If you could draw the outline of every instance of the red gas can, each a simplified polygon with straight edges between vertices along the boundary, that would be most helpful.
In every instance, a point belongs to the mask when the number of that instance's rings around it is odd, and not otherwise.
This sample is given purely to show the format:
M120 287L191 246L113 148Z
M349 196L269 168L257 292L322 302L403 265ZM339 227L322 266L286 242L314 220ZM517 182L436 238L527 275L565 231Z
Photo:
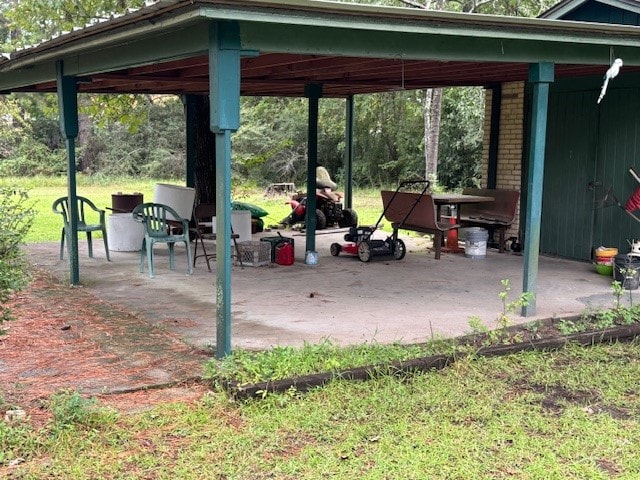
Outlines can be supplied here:
M292 265L294 262L294 247L292 243L288 242L282 242L276 246L275 251L275 262L280 265Z

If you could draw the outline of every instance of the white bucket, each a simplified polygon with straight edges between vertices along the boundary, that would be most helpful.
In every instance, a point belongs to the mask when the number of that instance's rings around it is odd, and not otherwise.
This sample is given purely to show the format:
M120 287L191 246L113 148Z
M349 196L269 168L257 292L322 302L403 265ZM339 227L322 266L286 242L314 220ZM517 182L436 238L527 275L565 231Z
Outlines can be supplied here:
M465 257L476 259L481 259L486 257L486 250L488 238L488 230L478 227L472 227L467 229L465 237Z
M142 223L134 221L133 217L131 213L118 213L107 216L107 232L109 248L110 251L127 252L132 252L139 251L144 237L144 227Z
M169 206L183 219L191 220L193 208L195 197L195 189L190 187L185 187L177 185L165 184L159 183L155 185L154 192L153 202Z

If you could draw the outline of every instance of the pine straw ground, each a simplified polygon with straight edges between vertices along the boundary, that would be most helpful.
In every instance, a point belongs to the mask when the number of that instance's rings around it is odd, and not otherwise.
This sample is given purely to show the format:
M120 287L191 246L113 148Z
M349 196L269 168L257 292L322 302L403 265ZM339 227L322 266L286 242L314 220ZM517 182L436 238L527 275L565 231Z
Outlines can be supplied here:
M9 304L15 319L2 325L6 333L0 336L0 414L11 408L20 408L26 411L35 424L45 423L50 417L45 403L52 394L65 390L78 391L85 395L95 396L101 403L112 406L122 411L133 411L146 408L159 402L182 400L191 401L200 397L207 389L199 380L209 354L189 346L172 334L150 325L142 319L116 306L104 302L78 287L72 288L61 283L47 271L35 270L30 286L13 297Z

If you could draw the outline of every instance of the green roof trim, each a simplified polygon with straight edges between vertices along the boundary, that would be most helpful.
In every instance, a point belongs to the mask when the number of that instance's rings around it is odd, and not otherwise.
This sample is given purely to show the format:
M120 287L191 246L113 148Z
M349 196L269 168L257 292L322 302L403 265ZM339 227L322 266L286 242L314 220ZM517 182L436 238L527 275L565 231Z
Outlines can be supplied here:
M23 88L38 89L45 83L55 82L55 62L63 61L69 74L89 81L91 76L133 68L196 57L208 51L208 30L211 22L232 21L239 25L242 50L258 52L408 60L517 63L522 64L542 62L570 65L608 65L611 49L624 58L625 67L640 66L640 34L637 26L585 22L561 21L549 18L528 18L423 10L419 9L307 0L162 0L156 3L111 19L98 22L15 52L8 59L0 56L0 92L8 92ZM557 5L556 12L583 4L583 0L571 0ZM604 0L627 6L628 0Z

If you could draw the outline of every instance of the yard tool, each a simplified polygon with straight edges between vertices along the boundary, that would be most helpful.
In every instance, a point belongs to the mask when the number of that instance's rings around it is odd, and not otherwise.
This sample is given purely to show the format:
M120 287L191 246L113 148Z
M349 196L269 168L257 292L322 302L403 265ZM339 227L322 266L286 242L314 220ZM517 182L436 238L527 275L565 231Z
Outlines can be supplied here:
M640 219L636 216L631 213L634 211L640 209L640 185L634 191L627 201L624 208L627 213L631 214L632 217L640 222ZM640 183L640 176L633 166L629 168L629 172L638 183Z
M640 219L637 215L633 213L636 210L640 209L640 186L635 189L635 190L624 205L618 200L613 191L613 186L610 186L600 203L600 208L615 205L619 207L635 220L640 223ZM640 177L631 166L630 172L640 184Z
M625 205L625 211L629 212L633 212L635 210L640 209L640 185L634 191L627 201ZM630 173L639 184L640 182L640 177L633 167L630 167L629 171Z
M401 260L406 255L406 246L403 240L397 238L397 229L395 229L393 234L384 239L372 239L373 235L379 227L381 222L399 191L402 189L412 185L423 185L421 195L424 195L430 185L429 180L416 180L414 181L405 181L400 183L375 225L371 226L355 226L350 228L349 232L345 234L344 238L347 243L343 244L335 243L331 244L330 251L332 256L337 256L343 253L355 256L356 254L362 262L368 262L373 256L384 255L393 255L396 260ZM411 214L419 202L420 196L418 196L415 203L405 216L398 228L401 228L404 223Z
M620 281L624 288L631 290L638 288L638 279L636 272L640 267L640 265L636 265L637 259L640 255L640 242L626 239L631 248L631 252L625 255L615 255L612 266L615 280ZM616 205L626 212L629 216L640 223L640 218L633 213L636 210L640 209L640 185L635 190L624 205L619 201L613 192L613 187L609 187L605 195L600 203L600 207ZM632 166L629 170L632 176L640 183L640 177ZM596 269L604 267L598 256L596 259ZM633 271L634 275L629 277L625 272ZM610 274L608 270L604 270L605 274ZM608 259L609 263L613 260ZM601 274L603 272L598 270Z
M640 204L640 187L635 191L624 206L617 198L613 192L613 187L610 187L600 203L600 208L608 206L615 205L619 207L627 213L632 218L640 223L640 218L633 213L633 210L637 209Z

